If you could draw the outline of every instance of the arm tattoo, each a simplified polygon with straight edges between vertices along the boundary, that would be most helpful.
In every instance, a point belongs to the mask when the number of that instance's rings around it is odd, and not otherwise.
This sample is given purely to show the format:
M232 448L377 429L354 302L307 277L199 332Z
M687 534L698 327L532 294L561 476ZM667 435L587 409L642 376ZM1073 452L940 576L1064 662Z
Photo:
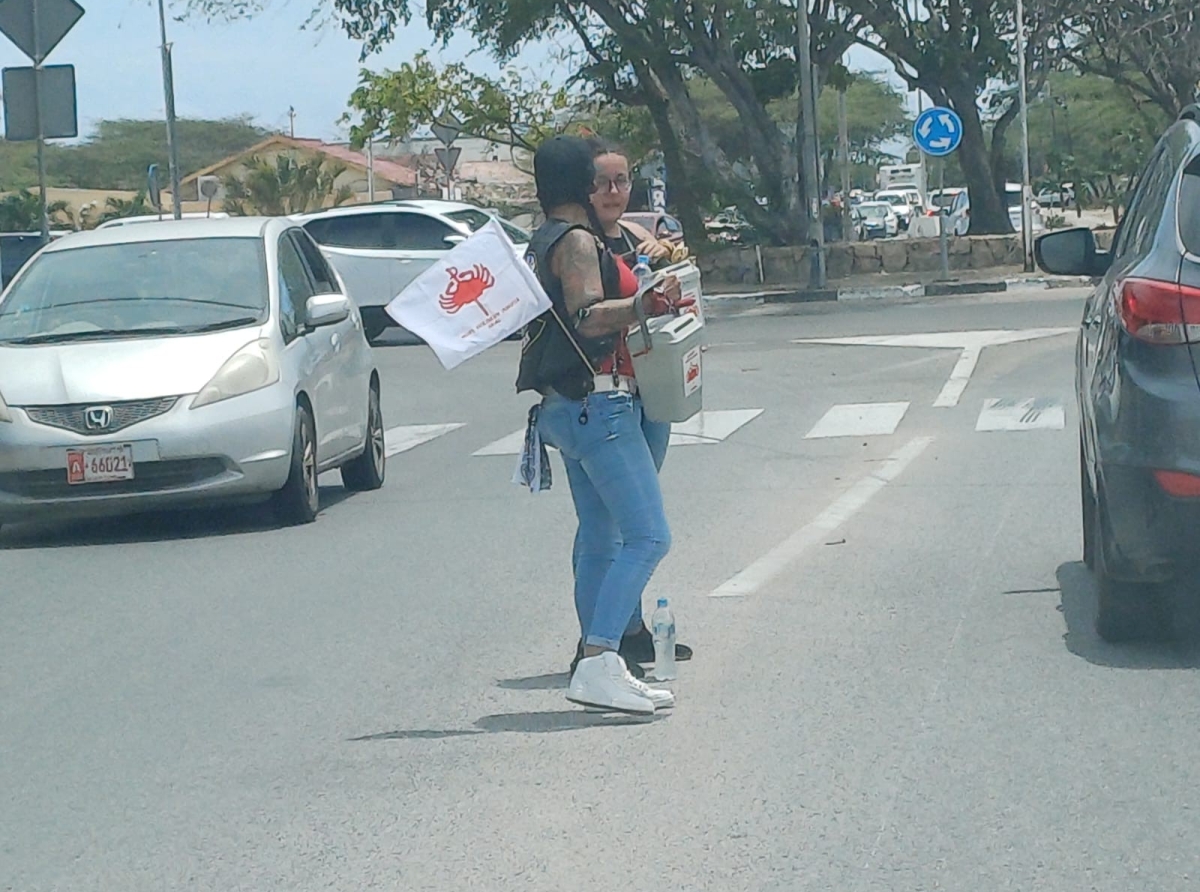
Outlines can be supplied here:
M593 236L582 230L574 230L563 237L552 259L552 268L562 284L565 305L570 319L578 321L576 328L582 336L596 337L614 333L636 321L632 299L605 300L597 243ZM590 311L580 320L580 311L587 307Z

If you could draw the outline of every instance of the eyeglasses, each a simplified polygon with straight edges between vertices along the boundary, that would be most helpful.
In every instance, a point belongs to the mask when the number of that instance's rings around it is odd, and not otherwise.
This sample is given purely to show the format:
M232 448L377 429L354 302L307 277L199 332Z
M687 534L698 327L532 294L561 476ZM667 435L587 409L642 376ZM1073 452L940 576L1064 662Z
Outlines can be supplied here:
M597 176L594 181L594 185L597 191L603 193L609 192L614 190L618 192L630 192L633 183L625 176L618 176L615 180L604 176Z

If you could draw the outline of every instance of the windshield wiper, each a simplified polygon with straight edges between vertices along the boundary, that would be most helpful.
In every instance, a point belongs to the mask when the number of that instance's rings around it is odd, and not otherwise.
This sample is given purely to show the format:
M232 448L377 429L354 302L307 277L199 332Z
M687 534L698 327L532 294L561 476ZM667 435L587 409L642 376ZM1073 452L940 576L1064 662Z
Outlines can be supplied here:
M130 339L195 334L237 328L260 323L259 317L239 317L234 319L194 326L162 326L131 329L99 329L84 331L46 333L14 338L0 338L0 344L26 345L64 343L76 341L115 339Z

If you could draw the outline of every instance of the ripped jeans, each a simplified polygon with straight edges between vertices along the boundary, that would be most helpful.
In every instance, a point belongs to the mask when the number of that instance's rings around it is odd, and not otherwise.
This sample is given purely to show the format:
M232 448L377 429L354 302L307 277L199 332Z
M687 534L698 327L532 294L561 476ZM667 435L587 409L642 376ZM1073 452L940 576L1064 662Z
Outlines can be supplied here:
M617 650L623 633L640 625L641 597L652 574L669 549L670 537L658 477L669 437L669 426L645 421L640 400L624 392L590 394L585 403L555 394L545 397L537 423L542 440L558 449L564 459L579 525L573 553L576 608L585 644ZM587 424L579 423L585 404Z

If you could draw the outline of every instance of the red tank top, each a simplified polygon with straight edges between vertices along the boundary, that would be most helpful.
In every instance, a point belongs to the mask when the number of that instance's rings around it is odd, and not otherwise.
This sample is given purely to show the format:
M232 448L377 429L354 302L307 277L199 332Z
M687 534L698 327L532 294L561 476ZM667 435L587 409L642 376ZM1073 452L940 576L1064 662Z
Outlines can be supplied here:
M618 336L615 353L616 373L621 376L634 377L634 370L631 356L627 341L627 331L621 331ZM621 257L614 256L619 274L619 293L615 298L629 298L637 294L638 281L631 269ZM600 364L599 371L603 374L609 374L613 373L614 357L609 356Z

